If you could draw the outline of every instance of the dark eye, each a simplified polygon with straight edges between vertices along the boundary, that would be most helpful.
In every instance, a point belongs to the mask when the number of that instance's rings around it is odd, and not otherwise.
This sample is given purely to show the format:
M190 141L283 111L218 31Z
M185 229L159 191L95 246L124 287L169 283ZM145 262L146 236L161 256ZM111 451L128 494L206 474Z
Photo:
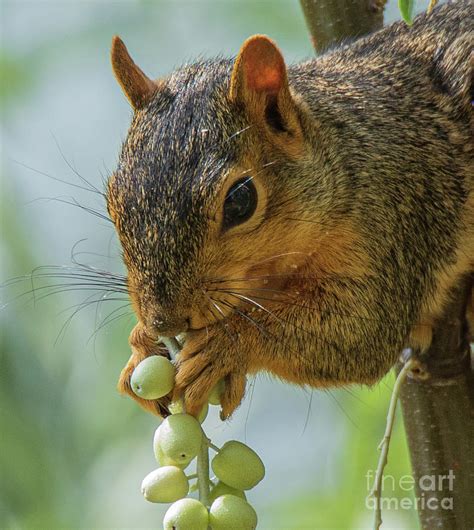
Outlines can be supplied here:
M257 202L257 191L252 181L252 177L247 177L236 182L229 190L226 197L224 205L224 211L223 228L228 229L244 222L250 218L256 210Z

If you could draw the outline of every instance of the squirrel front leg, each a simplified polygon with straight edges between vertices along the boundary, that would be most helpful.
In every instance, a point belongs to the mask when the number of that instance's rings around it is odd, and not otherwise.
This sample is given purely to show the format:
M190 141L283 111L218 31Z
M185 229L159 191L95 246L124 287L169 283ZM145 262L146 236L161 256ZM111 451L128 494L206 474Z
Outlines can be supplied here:
M292 337L284 337L282 325L291 310L291 306L280 306L278 311L258 312L246 314L240 311L219 324L207 329L189 333L183 348L180 353L177 369L174 399L183 398L187 412L197 416L206 402L211 389L221 380L225 382L221 396L221 419L228 418L240 404L245 394L246 375L261 370L272 372L282 378L301 384L307 383L307 377L298 371L302 361L291 354L296 344ZM312 370L305 366L305 373ZM303 354L304 359L309 358Z
M171 400L169 395L157 400L146 400L138 397L133 391L130 384L130 378L136 366L147 357L154 355L162 355L169 358L168 352L166 348L160 348L156 341L147 334L145 328L140 321L133 329L129 337L129 343L133 352L126 365L121 372L118 383L118 388L121 393L129 395L141 405L146 410L160 416L165 417L169 414L168 407Z
M292 297L268 307L258 304L261 308L249 313L240 312L233 315L220 325L215 325L208 331L199 331L189 336L180 355L176 378L175 397L183 396L187 412L198 414L212 388L222 378L225 382L225 389L221 399L222 417L228 417L240 403L245 391L245 374L264 370L292 383L322 388L326 387L345 386L352 383L373 384L385 374L395 362L402 347L404 334L395 325L396 317L386 314L367 316L374 304L368 295L364 298L366 305L360 301L361 289L354 286L352 295L347 293L351 290L346 284L345 297L338 291L332 292L328 284L325 291L307 292L305 297L299 297L296 303Z

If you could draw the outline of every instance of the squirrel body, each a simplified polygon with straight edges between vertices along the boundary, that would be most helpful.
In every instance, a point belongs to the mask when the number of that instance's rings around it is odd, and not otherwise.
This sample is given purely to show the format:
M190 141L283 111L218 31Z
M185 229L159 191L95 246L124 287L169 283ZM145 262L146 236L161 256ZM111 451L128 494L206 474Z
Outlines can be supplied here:
M118 232L127 269L129 293L139 320L130 337L132 356L122 372L118 386L151 411L165 416L171 396L155 401L141 401L131 392L129 380L134 367L147 355L168 354L157 342L158 337L186 334L177 367L175 396L184 396L187 410L197 415L213 386L223 378L222 417L230 415L244 397L246 374L264 370L293 383L319 387L375 383L394 365L405 346L426 350L431 342L431 330L458 282L474 270L473 26L472 2L465 0L435 8L432 14L417 17L411 28L399 22L355 43L334 50L318 58L287 68L277 46L264 35L246 40L236 59L219 59L192 63L155 82L149 79L133 62L121 40L115 37L112 50L113 71L136 112L116 170L108 182L108 210Z

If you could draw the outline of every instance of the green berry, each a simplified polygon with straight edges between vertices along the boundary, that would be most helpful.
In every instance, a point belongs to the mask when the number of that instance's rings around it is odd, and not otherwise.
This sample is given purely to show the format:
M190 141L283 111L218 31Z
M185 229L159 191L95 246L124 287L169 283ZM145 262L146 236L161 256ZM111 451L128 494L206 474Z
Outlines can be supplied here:
M212 504L210 509L209 520L213 530L254 530L258 524L257 515L254 509L248 502L237 496L227 494L217 498Z
M189 482L181 468L174 466L164 466L153 471L144 478L142 482L141 490L146 500L157 503L169 503L181 499L187 495L189 490Z
M219 497L228 494L236 496L246 500L246 496L244 491L234 488L220 481L210 490L209 500L211 504L215 500Z
M168 359L162 356L154 355L145 359L137 365L133 372L130 380L130 384L133 391L138 397L149 400L161 398L169 393L174 388L175 367Z
M156 461L161 466L175 466L180 468L184 470L189 465L192 460L192 458L187 461L178 462L169 457L165 455L161 449L157 440L159 435L158 428L155 433L153 447L154 452Z
M222 393L223 393L225 388L225 384L224 380L221 379L213 388L210 393L208 398L208 402L212 405L220 405Z
M205 420L207 417L209 409L209 405L206 403L201 410L198 416L198 421L202 424Z
M265 474L265 468L262 461L255 451L243 443L236 441L230 441L225 443L221 449L216 455L212 461L212 469L217 477L226 484L239 490L247 490L252 488L262 480Z
M198 453L201 447L203 439L203 432L199 421L191 415L180 413L167 417L156 431L154 439L154 451L156 456L160 457L160 450L164 457L170 461L176 462L180 466L186 466Z
M207 509L202 503L195 499L189 498L185 498L174 502L167 511L163 520L164 530L207 530L209 523L209 515Z

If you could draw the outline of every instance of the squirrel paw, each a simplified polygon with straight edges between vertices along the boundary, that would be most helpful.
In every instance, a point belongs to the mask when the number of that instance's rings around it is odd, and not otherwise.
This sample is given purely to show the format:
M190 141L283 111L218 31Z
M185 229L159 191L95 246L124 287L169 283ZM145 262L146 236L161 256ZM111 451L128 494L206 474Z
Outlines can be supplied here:
M131 332L129 340L132 350L132 354L127 363L121 372L118 383L118 389L120 393L129 395L136 401L146 410L162 417L166 417L170 414L168 408L171 401L171 395L165 396L157 400L146 400L139 397L133 392L130 383L130 379L135 368L142 360L152 355L162 355L169 358L169 356L166 348L160 348L155 341L147 336L141 324L139 322Z
M174 398L183 398L186 412L197 417L206 403L209 394L213 388L222 378L226 382L221 398L221 419L227 419L240 404L244 396L246 384L246 368L241 359L234 362L221 352L226 350L221 346L217 352L213 344L219 342L214 339L205 336L188 341L180 353L175 383Z

